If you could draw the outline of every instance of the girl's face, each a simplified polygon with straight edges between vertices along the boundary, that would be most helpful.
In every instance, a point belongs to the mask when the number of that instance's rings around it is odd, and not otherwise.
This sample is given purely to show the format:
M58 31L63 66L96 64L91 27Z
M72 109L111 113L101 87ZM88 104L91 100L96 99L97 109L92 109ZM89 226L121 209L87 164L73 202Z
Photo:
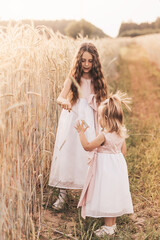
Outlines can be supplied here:
M93 61L93 57L92 56L89 52L85 51L82 56L82 69L84 73L89 73L92 68Z

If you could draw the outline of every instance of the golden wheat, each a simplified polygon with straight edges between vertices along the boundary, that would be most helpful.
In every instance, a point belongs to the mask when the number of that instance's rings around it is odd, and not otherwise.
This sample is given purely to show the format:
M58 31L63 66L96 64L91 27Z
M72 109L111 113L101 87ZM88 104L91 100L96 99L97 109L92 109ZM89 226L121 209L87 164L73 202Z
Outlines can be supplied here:
M69 70L75 52L80 43L91 40L80 37L76 40L65 37L58 33L56 34L50 29L43 26L36 27L19 24L0 29L0 109L1 113L0 118L0 161L1 165L0 178L0 234L4 240L31 239L36 239L36 232L34 224L33 217L38 211L39 215L38 239L41 227L41 217L43 198L43 190L48 179L57 126L60 110L55 101L62 87ZM115 71L115 65L110 63L118 58L120 47L129 43L129 40L125 39L114 40L110 39L92 40L98 49L104 70L106 76L110 77Z

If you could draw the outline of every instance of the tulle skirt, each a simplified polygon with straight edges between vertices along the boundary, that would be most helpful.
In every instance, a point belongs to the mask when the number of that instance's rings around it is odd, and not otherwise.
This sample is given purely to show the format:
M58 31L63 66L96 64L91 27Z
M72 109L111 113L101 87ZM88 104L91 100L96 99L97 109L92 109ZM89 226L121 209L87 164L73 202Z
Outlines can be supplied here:
M95 183L93 194L91 201L86 204L86 216L97 217L95 218L102 217L116 217L125 214L133 213L133 208L131 196L129 188L128 172L126 162L124 158L122 153L112 154L98 153L97 164L96 172Z
M85 98L80 98L76 104L72 107L71 113L63 109L61 113L59 121L54 149L53 158L51 166L50 176L49 181L49 185L54 187L70 189L82 189L87 172L88 166L87 162L88 158L88 154L83 148L80 142L79 136L77 131L76 131L75 127L77 120L85 120L89 127L85 133L89 142L95 138L95 132L94 111L90 106Z

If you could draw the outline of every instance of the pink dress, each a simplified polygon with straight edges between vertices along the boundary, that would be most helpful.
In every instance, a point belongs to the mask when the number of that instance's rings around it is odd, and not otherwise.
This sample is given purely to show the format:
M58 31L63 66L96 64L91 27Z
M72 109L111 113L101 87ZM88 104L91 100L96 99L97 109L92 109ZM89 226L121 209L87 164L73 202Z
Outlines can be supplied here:
M102 132L105 137L105 141L103 145L99 147L93 156L88 173L81 196L78 206L82 206L82 217L84 218L87 216L99 218L100 217L116 217L125 214L133 213L133 208L129 185L127 165L124 157L121 152L121 148L125 138L120 137L116 132L108 133Z
M86 131L86 136L90 142L96 135L95 128L97 124L98 117L97 116L97 108L96 99L91 81L91 79L87 79L81 78L81 86L82 96L72 108L71 113L63 109L61 113L59 121L54 149L53 158L51 166L50 176L49 181L49 185L54 187L70 189L82 189L86 175L88 167L87 160L88 162L88 154L81 145L79 137L75 128L76 122L78 120L85 120L89 127Z

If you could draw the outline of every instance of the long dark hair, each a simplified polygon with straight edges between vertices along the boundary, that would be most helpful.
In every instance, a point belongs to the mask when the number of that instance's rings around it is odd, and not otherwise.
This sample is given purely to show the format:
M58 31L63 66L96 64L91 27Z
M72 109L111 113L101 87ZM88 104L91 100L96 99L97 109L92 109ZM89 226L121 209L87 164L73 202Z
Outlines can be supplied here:
M96 95L96 99L98 104L106 98L107 98L107 86L104 80L104 76L103 74L101 65L98 52L97 49L94 44L90 43L83 43L80 47L74 61L73 66L70 71L69 76L69 77L74 78L79 85L80 85L80 83L81 77L83 73L82 68L82 56L84 52L88 52L92 55L93 59L92 68L91 70L92 82L94 89L94 91ZM71 89L70 100L73 105L77 100L79 97L78 89L77 88L73 81L71 85Z

